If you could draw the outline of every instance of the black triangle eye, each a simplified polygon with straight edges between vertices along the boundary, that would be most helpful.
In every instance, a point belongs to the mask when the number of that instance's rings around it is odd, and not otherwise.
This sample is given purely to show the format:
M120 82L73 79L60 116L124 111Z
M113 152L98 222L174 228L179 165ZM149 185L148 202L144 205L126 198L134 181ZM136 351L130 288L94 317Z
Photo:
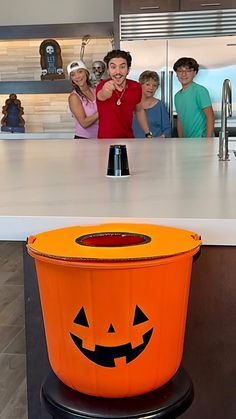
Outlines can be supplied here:
M110 324L108 331L108 333L115 333L115 330L112 324Z
M148 318L138 306L136 305L135 313L134 318L133 324L134 326L147 321L149 320Z
M89 324L87 320L84 308L82 307L78 314L77 315L74 320L74 323L87 327L89 327Z

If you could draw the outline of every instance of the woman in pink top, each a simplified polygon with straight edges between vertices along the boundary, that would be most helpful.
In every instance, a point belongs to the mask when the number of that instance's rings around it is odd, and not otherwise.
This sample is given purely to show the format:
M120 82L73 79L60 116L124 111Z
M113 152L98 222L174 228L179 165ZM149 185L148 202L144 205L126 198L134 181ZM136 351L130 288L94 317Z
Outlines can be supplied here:
M71 93L68 99L69 107L76 122L75 127L75 139L80 138L88 139L89 138L97 138L98 126L98 114L97 110L95 89L91 85L89 72L84 63L80 60L77 60L70 63L67 67L67 71L70 79L71 79L74 89Z

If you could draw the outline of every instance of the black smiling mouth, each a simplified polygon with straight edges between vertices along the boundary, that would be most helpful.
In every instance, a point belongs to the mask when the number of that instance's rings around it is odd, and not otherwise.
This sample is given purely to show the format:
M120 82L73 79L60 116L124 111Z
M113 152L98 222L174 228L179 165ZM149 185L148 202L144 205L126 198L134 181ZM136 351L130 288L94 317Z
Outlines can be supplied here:
M108 347L100 345L95 345L95 350L93 351L83 348L82 345L83 341L78 337L72 333L70 333L72 339L79 350L89 359L93 362L101 366L106 367L115 367L115 358L126 357L126 364L132 361L141 354L148 344L153 332L153 328L148 331L142 336L143 340L143 343L132 349L131 343L121 345L112 347Z

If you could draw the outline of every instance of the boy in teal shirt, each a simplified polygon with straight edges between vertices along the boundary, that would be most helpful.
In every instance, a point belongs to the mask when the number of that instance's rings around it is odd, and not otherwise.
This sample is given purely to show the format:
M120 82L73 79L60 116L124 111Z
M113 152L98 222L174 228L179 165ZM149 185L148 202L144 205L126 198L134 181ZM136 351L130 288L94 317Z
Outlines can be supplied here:
M195 59L186 57L184 57L177 60L174 65L173 68L177 75L178 79L182 85L182 89L175 94L175 106L177 114L177 130L179 138L194 138L213 137L214 133L214 114L208 90L204 87L192 81L199 71L199 65Z

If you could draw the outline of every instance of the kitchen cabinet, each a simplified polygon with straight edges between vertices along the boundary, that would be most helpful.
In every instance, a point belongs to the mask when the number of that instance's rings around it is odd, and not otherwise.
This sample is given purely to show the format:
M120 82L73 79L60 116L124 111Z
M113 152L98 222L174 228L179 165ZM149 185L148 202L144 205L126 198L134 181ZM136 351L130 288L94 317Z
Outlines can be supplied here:
M114 0L114 10L117 10L117 4L119 4L119 14L136 14L151 13L166 12L185 11L204 10L208 10L229 9L236 8L236 0Z
M179 0L121 0L120 5L120 14L128 14L132 13L133 14L146 13L169 12L178 11L179 9Z
M210 0L180 0L180 11L203 10L212 10L225 9L236 8L236 1L234 0L222 0L218 1Z
M121 40L149 39L189 37L218 36L235 35L236 9L236 0L181 0L177 1L147 0L114 0L114 32L116 45L117 49ZM201 14L201 19L198 18Z

